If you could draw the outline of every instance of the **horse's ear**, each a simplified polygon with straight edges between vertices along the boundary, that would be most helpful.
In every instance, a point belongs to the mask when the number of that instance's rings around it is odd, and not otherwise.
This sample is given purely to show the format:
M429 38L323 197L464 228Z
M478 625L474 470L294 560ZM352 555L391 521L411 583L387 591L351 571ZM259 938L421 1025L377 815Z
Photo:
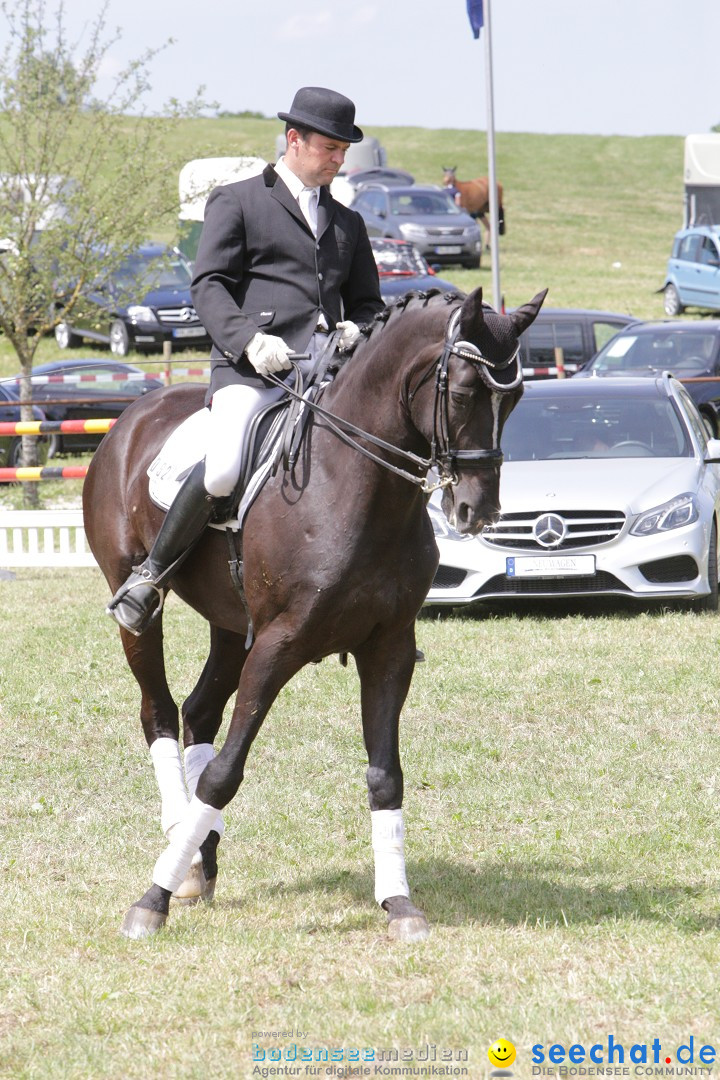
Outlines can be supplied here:
M529 302L511 312L509 316L519 335L527 329L534 321L538 314L549 289L546 289L539 293Z
M462 305L459 330L462 335L467 338L472 332L472 328L475 323L483 321L483 304L482 300L483 292L482 287L478 287L469 294L464 300Z

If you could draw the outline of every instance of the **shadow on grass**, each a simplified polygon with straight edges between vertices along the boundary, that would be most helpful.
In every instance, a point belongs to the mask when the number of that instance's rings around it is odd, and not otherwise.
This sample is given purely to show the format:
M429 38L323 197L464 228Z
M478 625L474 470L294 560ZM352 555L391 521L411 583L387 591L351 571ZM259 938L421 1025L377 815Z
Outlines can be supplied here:
M706 913L703 908L720 911L720 898L714 885L696 882L685 884L604 883L583 869L558 864L551 867L529 861L525 863L499 862L476 868L462 863L428 860L408 864L408 877L415 902L423 908L432 925L461 926L471 923L547 928L608 923L646 922L667 925L685 933L709 932L720 928L719 915ZM289 894L334 893L349 895L356 902L373 904L373 882L371 872L341 872L310 876L301 882L285 885L283 891Z

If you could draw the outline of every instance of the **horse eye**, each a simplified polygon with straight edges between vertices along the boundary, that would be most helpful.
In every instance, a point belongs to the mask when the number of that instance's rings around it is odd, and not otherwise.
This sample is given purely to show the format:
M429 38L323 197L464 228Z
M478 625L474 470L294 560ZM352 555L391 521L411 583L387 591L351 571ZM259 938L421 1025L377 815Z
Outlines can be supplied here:
M467 410L472 405L472 397L466 393L455 391L450 391L450 397L454 406L459 409Z

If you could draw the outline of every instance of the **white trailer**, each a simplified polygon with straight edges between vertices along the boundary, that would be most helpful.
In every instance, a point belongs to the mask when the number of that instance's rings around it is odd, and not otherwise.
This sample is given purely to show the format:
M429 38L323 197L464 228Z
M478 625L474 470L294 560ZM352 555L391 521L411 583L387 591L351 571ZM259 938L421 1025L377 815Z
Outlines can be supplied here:
M189 259L194 260L204 219L205 204L210 193L215 187L244 179L262 172L267 162L261 157L218 157L195 159L184 165L179 174L179 196L180 248Z
M685 227L695 225L720 224L720 133L690 134L685 138L684 169Z

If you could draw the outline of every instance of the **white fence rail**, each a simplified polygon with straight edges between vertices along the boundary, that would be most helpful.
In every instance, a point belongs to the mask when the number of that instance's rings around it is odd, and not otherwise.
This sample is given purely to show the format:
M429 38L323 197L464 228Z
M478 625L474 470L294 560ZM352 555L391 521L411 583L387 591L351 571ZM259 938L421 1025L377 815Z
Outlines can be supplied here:
M88 547L84 531L82 510L0 511L0 567L92 567L98 565Z

